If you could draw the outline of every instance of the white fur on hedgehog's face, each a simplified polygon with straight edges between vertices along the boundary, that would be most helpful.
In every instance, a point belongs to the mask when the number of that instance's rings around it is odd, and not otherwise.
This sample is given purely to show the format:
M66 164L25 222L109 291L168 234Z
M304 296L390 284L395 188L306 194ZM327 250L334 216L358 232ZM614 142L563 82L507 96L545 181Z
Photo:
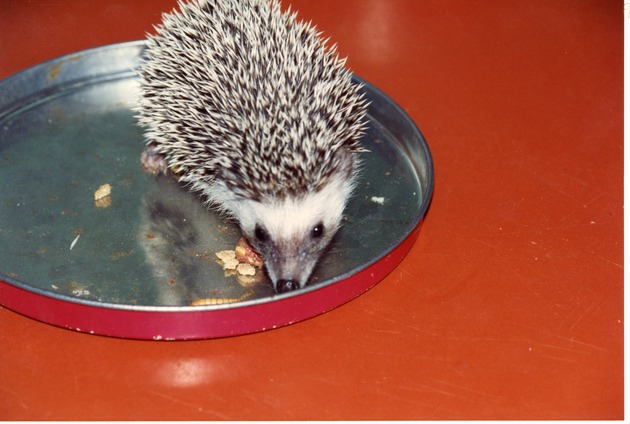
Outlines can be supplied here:
M263 257L267 271L277 291L282 292L304 287L321 255L339 228L344 208L352 190L352 180L341 176L331 178L328 184L318 192L306 194L302 199L288 198L280 202L264 203L251 200L241 201L237 210L233 211L240 223L242 229L251 244Z

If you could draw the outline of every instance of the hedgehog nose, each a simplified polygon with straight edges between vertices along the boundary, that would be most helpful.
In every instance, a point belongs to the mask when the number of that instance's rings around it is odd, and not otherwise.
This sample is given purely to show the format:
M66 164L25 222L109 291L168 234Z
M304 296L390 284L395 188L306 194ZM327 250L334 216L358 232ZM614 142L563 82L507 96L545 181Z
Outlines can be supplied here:
M294 280L290 280L282 279L278 281L276 285L276 289L279 293L283 293L295 290L299 288L299 283Z

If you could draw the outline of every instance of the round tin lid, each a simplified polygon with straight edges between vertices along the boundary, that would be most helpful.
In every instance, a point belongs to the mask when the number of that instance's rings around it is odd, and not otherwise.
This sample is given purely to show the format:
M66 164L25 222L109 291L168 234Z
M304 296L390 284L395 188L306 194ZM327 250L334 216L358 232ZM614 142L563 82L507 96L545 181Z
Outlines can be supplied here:
M141 130L136 124L132 110L138 89L135 71L145 43L138 41L82 51L29 68L0 82L0 305L44 322L84 332L127 338L172 340L223 337L275 328L315 316L351 300L373 286L397 266L413 245L431 198L433 186L433 166L428 145L411 119L386 95L359 77L369 101L368 128L362 142L369 152L361 153L362 169L357 187L344 213L344 223L304 289L277 295L261 270L254 279L227 274L215 258L216 251L233 249L240 236L238 226L204 207L203 201L168 177L152 178L141 170L139 159L144 146ZM111 194L102 201L94 201L94 192L103 184L111 185Z

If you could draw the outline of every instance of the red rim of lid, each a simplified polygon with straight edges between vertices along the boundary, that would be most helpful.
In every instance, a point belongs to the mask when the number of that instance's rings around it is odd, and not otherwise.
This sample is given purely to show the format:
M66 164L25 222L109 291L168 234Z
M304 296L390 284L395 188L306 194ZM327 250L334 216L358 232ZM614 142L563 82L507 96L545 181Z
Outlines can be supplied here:
M0 280L0 304L16 312L49 324L81 332L122 338L152 340L188 340L227 337L252 333L280 327L302 321L333 309L357 297L379 282L397 266L408 253L416 240L423 220L421 220L407 237L386 255L364 269L340 281L301 294L274 301L228 308L196 307L192 309L171 309L156 307L151 309L102 306L68 301L25 289Z

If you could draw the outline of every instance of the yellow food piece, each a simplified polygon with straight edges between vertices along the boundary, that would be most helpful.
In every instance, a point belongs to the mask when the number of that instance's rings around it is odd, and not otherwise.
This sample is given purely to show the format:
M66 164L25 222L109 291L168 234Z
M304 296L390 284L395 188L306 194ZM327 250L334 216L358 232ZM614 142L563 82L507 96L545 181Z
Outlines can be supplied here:
M222 251L216 252L215 254L220 260L225 261L231 259L235 259L236 255L234 250L224 250Z
M223 269L226 270L233 270L238 268L239 262L236 258L232 258L223 261Z
M246 263L239 263L236 268L237 272L241 275L250 276L254 275L256 272L255 268L251 265Z
M253 275L243 275L236 272L236 281L243 287L249 288L257 285L265 283L265 274L262 272L257 272Z
M104 198L108 196L110 196L112 187L111 186L111 185L107 183L102 185L95 191L94 196L95 201L97 201Z
M241 299L239 298L204 298L196 300L190 304L192 305L190 306L195 306L216 305L225 304L230 303L237 302Z
M214 253L221 262L224 270L235 270L239 262L233 250L225 250Z
M96 200L95 199L95 203L96 207L101 208L106 208L110 206L111 206L112 201L110 196L106 196L106 197Z

